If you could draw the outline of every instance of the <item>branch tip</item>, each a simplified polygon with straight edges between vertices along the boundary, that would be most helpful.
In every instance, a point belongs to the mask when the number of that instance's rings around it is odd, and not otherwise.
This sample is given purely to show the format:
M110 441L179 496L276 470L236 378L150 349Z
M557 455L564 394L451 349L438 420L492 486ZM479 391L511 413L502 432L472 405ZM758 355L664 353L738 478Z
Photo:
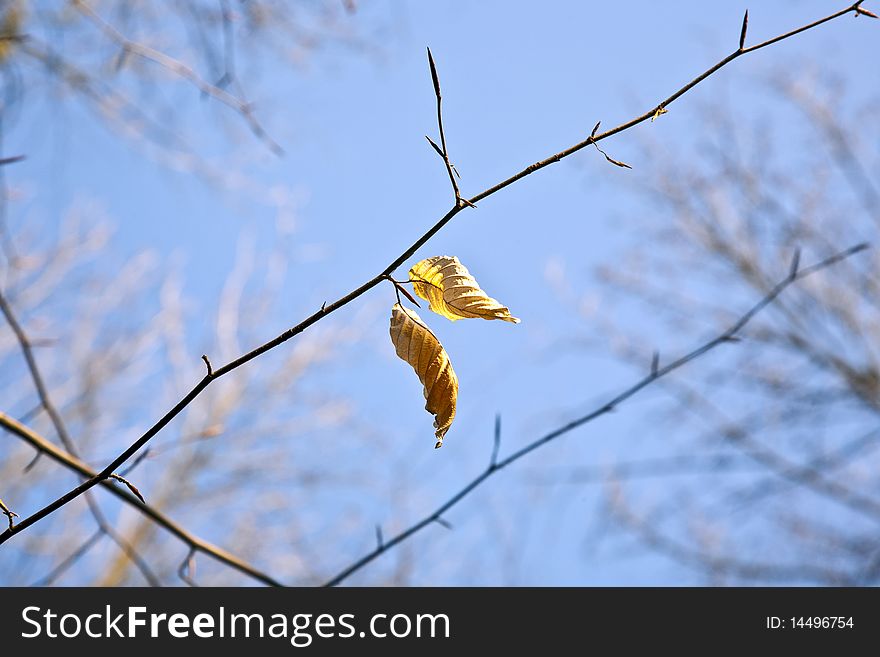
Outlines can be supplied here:
M437 517L433 518L433 521L440 525L448 530L452 530L453 526L447 521L438 515Z
M109 475L109 477L122 483L145 505L147 504L145 499L136 486L135 486L129 481L120 475L113 473Z
M213 369L211 364L207 356L208 355L203 354L201 357L204 362L205 362L207 370L207 376L212 378L213 374Z
M26 474L31 471L36 465L40 460L43 454L43 451L38 451L28 464L27 463L22 472Z
M611 158L603 149L599 147L595 141L592 142L594 146L605 158L608 162L616 166L623 168L632 169L632 167L624 162ZM592 141L592 135L591 138Z
M739 49L741 52L744 48L744 45L747 33L748 23L748 10L746 10L744 16L741 31L739 42Z
M489 469L492 470L496 469L497 465L497 460L500 449L501 439L501 414L496 414L495 419L493 439L493 450L491 455Z
M20 162L26 159L26 155L18 155L4 158L0 158L0 166L3 166L15 163Z
M799 272L800 256L801 255L800 248L796 248L791 261L789 273L789 277L793 280L797 278Z
M425 137L431 145L441 158L445 158L444 154L442 150L430 137L426 135Z
M427 52L434 90L436 95L439 99L441 95L439 80L435 64L430 48L428 46Z
M728 341L732 342L740 340L734 334L745 327L759 312L769 305L788 287L794 284L794 280L786 278L764 296L723 333L698 346L686 354L669 362L656 376L645 376L617 395L609 402L536 439L512 453L503 460L501 467L490 468L473 479L434 511L396 535L391 543L397 545L433 522L449 527L440 515L463 500L484 481L488 479L500 469L522 459L534 451L570 432L591 422L612 411L650 385L715 349L721 344ZM800 278L829 267L866 248L867 244L859 244L801 270ZM387 545L385 550L370 552L328 581L325 586L336 586L355 572L361 569L387 550Z

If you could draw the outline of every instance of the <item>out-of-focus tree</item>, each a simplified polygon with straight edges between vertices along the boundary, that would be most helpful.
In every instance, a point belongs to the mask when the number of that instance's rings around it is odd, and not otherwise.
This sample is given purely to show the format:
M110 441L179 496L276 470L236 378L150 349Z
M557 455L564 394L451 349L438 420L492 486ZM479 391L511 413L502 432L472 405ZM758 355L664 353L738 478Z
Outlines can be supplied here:
M226 360L262 338L291 265L290 221L281 211L271 253L258 254L246 237L215 305L186 298L180 264L156 253L140 252L120 264L111 221L96 203L71 207L62 221L24 215L18 201L22 194L10 173L14 158L2 165L0 285L4 308L0 338L0 410L96 469L131 438L148 416L159 415L204 367L193 353ZM260 192L259 183L246 178L247 157L233 158L234 151L282 153L264 115L245 90L262 94L261 61L283 58L294 67L318 47L369 49L351 2L239 2L235 0L168 2L29 2L5 0L0 5L0 135L26 123L40 102L85 103L96 121L163 163L217 185L232 177ZM225 530L208 538L227 550L259 561L259 570L289 582L320 582L321 549L310 540L341 541L343 529L308 511L321 495L367 497L375 480L344 455L356 436L371 436L370 426L353 416L347 398L303 383L314 371L344 357L362 337L356 325L317 328L278 358L218 384L177 426L142 455L130 475L148 495L148 505L184 527L214 525ZM113 585L194 581L202 583L254 583L252 578L194 551L149 518L99 490L8 551L0 566L0 580L6 585L71 583ZM18 506L69 487L76 477L53 461L4 430L0 477L3 499ZM178 110L180 103L216 107L208 128ZM204 131L224 130L226 149L217 154L218 140L212 136L208 150ZM193 337L188 327L197 313L206 329ZM287 483L283 497L270 482L281 472ZM36 372L24 356L29 350Z
M718 583L876 584L880 575L880 555L876 543L880 510L880 423L880 262L875 254L820 273L780 300L743 333L743 340L680 376L665 380L667 394L654 409L659 418L639 459L609 465L603 474L590 467L570 473L570 482L607 480L610 525ZM672 335L690 335L726 323L737 304L769 290L798 252L805 261L819 258L854 240L875 241L880 214L880 165L875 102L855 109L839 84L821 75L795 77L783 72L771 79L769 98L792 118L786 125L736 115L733 102L721 102L702 108L693 145L668 148L646 143L643 168L652 166L651 182L638 187L640 201L628 221L639 238L625 258L598 271L603 288L602 314L589 320L603 322L609 341L624 360L644 368L663 339L621 319L630 307L663 320Z
M367 322L353 321L336 329L317 322L379 284L402 285L389 277L453 217L518 180L593 145L613 166L628 167L599 148L598 142L663 115L669 105L730 61L859 9L858 3L794 31L747 47L745 21L737 50L644 113L602 132L598 123L589 137L522 170L469 199L461 195L443 131L439 80L432 60L440 145L431 142L444 164L453 189L454 206L385 270L267 343L262 328L274 311L289 252L283 220L271 253L256 254L245 244L214 309L199 307L185 298L180 278L168 261L144 253L115 268L101 258L109 242L92 209L77 211L55 232L24 220L0 226L4 242L2 289L10 332L0 334L0 383L5 409L97 470L142 437L150 446L109 484L125 490L127 476L148 492L149 505L185 525L211 529L210 539L259 562L255 566L288 583L316 583L341 561L332 549L373 524L357 504L381 483L402 507L410 496L397 494L401 478L375 470L380 456L366 462L354 436L368 436L372 451L381 453L383 435L349 413L346 401L309 385L316 369L344 356ZM101 120L165 163L217 183L260 188L244 174L247 162L205 150L205 128L192 113L177 111L182 103L200 102L227 115L215 117L236 144L241 133L267 153L281 153L271 114L263 112L259 61L282 53L296 57L323 41L362 45L356 34L337 27L354 3L243 2L119 3L75 0L65 4L8 2L3 5L0 61L5 75L3 125L26 116L36 93L61 101L85 101ZM26 533L0 567L4 583L65 582L112 584L159 582L239 583L241 575L163 532L161 524L107 498L99 486L74 499L64 497L71 480L47 455L35 460L30 448L17 442L0 464L3 500L38 509L48 500L71 501L53 508L51 522L18 525ZM489 468L409 529L388 522L397 533L388 543L380 525L376 531L377 547L343 572L346 577L388 550L398 551L396 571L380 580L406 584L411 564L406 539L429 524L451 526L442 514L496 472L588 419L576 421L503 456L497 431ZM725 442L787 480L819 487L819 478L751 439L750 426L731 434L725 419ZM770 230L750 246L758 253L787 251L795 241L814 262L864 237L849 230L840 243L826 244L819 224L809 240ZM801 296L785 302L774 321L813 322L811 299L833 311L834 287L821 277ZM786 272L741 265L742 291L764 296ZM823 496L863 516L868 502L821 480ZM202 352L240 372L214 384L211 362L192 358ZM153 437L144 428L171 410L184 409L176 423ZM692 235L719 242L713 222L693 220ZM194 337L185 330L188 314L196 312L210 329ZM707 293L704 276L679 284L678 293ZM749 329L775 348L794 348L768 337L772 321ZM735 219L726 218L721 236L740 249ZM274 359L251 360L296 335L298 339ZM753 384L730 390L736 408L747 401ZM690 379L698 384L684 393L695 399L714 383ZM843 581L834 567L824 565L805 572L831 572L823 581ZM612 507L619 517L631 518L621 493ZM658 547L665 535L649 527L644 534ZM463 572L471 562L453 555L448 563ZM837 337L828 319L818 323L831 339ZM728 321L733 310L726 302L718 314ZM280 491L274 483L284 478L297 480ZM867 277L856 265L843 275ZM638 384L619 398L625 400L645 386ZM584 418L611 412L611 403ZM0 199L7 213L14 193ZM662 279L679 283L670 267ZM675 199L672 188L662 190L664 198ZM769 374L754 375L770 387ZM682 184L680 175L664 185ZM711 563L734 563L722 556Z
M313 51L330 46L368 50L371 42L360 33L361 21L351 19L356 4L319 0L293 3L268 0L186 0L182 2L116 2L100 0L39 1L5 0L0 5L0 62L4 75L4 114L15 108L20 113L44 94L56 101L76 100L86 102L103 120L126 136L140 138L165 149L178 158L191 157L200 135L192 133L196 124L180 125L179 103L200 95L223 107L270 150L280 153L281 147L265 125L248 91L267 96L260 73L268 59L302 65Z

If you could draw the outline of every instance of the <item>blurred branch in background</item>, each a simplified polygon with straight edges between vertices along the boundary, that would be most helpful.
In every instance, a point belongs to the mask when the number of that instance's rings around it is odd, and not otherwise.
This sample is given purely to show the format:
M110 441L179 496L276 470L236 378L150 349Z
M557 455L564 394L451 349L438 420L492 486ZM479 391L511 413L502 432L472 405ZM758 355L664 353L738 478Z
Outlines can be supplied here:
M695 371L687 382L672 377L662 383L669 396L653 411L665 420L664 440L655 445L638 479L607 465L609 522L640 543L705 576L712 583L765 583L873 585L880 577L877 525L880 520L880 428L880 260L875 255L847 261L783 298L742 336L760 348L726 353L725 358ZM877 103L853 107L840 83L807 70L796 75L780 68L769 77L772 101L802 118L783 127L733 114L729 103L713 103L696 112L701 129L693 146L676 153L646 143L645 159L656 164L649 183L638 190L650 218L648 225L633 219L642 238L621 261L598 272L607 297L601 321L620 358L637 366L647 358L651 338L615 318L610 306L650 308L678 333L727 320L729 314L717 301L769 290L781 255L797 247L813 257L836 250L842 240L876 237L880 196L875 121L868 121ZM666 464L701 460L700 471L674 473ZM543 475L561 481L575 477L577 470ZM663 487L651 483L651 474L664 476ZM779 564L766 564L768 555L779 556ZM749 460L749 469L727 466ZM601 541L611 540L607 525Z
M308 535L320 531L333 539L341 529L323 527L323 520L305 517L309 499L349 488L368 496L372 480L359 472L356 458L341 472L329 454L344 455L354 436L371 430L353 419L347 400L329 392L318 394L303 383L319 369L347 356L372 312L368 307L357 324L318 331L269 367L248 369L247 376L216 388L164 441L159 441L122 475L134 480L150 499L146 508L119 484L106 480L105 486L124 506L101 501L117 532L144 557L162 584L177 579L182 558L195 565L191 549L214 558L198 567L199 583L234 583L255 578L268 584L310 581L313 564L290 554L290 545L308 555ZM0 381L5 409L0 425L49 456L24 473L33 453L8 445L0 465L4 501L14 509L63 486L56 463L89 478L96 472L92 464L130 435L132 423L176 394L201 364L185 361L193 345L184 331L185 312L192 312L173 268L144 253L131 258L120 271L108 272L89 261L109 253L108 235L99 227L82 230L73 222L61 228L59 242L39 249L33 239L48 240L46 227L31 222L14 237L21 258L6 286L30 331L31 343L45 345L39 355L47 386L74 435L80 436L80 460L42 438L52 429L46 413L35 412L29 374L12 331L0 332ZM3 565L6 583L49 583L64 575L69 581L111 585L132 583L131 560L100 551L100 535L87 530L87 510L74 507L27 541ZM261 329L281 296L278 292L291 248L288 237L280 232L272 250L259 256L244 241L239 259L221 293L213 335L204 336L217 354L236 353L240 343ZM234 552L256 556L261 567L246 562L189 531L187 525L216 536ZM279 496L278 481L284 480L286 491L299 490L295 500ZM377 456L383 454L384 441L370 440ZM195 568L185 571L185 582L195 582ZM296 439L304 435L321 443L319 447ZM290 517L278 521L281 506ZM139 514L125 514L125 507L134 507ZM27 417L28 426L10 416Z
M353 325L315 333L271 367L252 368L248 375L207 395L206 405L186 414L181 428L143 453L121 476L137 466L138 485L149 491L150 507L107 479L113 498L101 499L102 529L87 533L89 507L71 509L4 558L0 580L10 584L66 582L109 585L141 583L128 555L107 553L100 540L109 533L129 547L151 582L196 581L196 552L212 555L220 565L198 568L203 583L278 582L274 575L307 582L312 565L289 550L309 554L307 533L337 534L314 519L300 521L301 503L284 500L294 516L282 524L274 521L280 502L269 478L284 475L287 489L322 492L328 480L336 492L350 486L368 494L371 483L353 467L341 475L326 465L324 449L304 448L295 437L344 427L347 437L373 431L366 422L354 422L346 398L300 385L312 372L343 357L362 336ZM138 249L115 268L121 249L112 243L99 205L73 206L64 218L32 216L23 200L33 193L27 186L7 188L4 171L22 157L0 153L0 247L0 280L5 310L19 330L0 333L0 390L3 400L3 425L53 461L31 461L28 448L10 444L0 462L4 496L26 505L63 485L56 468L59 463L85 477L94 476L94 465L159 403L172 397L193 374L188 355L196 346L184 325L195 307L174 271L175 262ZM359 21L349 20L353 10L332 0L305 3L204 1L177 3L52 2L0 0L0 137L20 123L45 135L46 125L33 126L42 100L52 107L51 121L82 101L101 125L122 135L171 168L197 174L224 190L244 191L275 209L276 190L247 175L242 158L234 157L235 131L216 139L217 127L236 128L236 121L195 122L180 108L202 98L230 105L264 144L272 145L242 87L258 92L259 59L288 63L294 73L310 52L330 43L363 53L373 47L361 37ZM256 257L246 239L217 306L214 335L201 335L202 345L221 355L236 353L278 310L275 304L291 256L288 212L278 201L276 246ZM187 531L186 525L221 536L217 541L240 553L259 554L262 571ZM79 436L74 449L61 449L44 438L55 428L64 437ZM58 192L49 183L34 193L46 199ZM332 439L323 442L338 455L346 451ZM186 569L182 569L179 539L187 546ZM31 376L39 389L39 404L32 403ZM248 489L245 514L241 484L256 480ZM209 307L199 321L211 333ZM268 446L264 438L280 434L286 438ZM4 520L12 523L16 515L3 505ZM211 443L222 435L225 449L216 451ZM11 227L5 219L10 205L16 208ZM77 135L84 117L72 114ZM276 124L288 124L290 106ZM271 114L261 101L261 116ZM255 479L255 463L264 463ZM383 441L373 441L378 455Z
M215 384L117 474L135 478L151 502L146 508L100 469L143 434L139 428L167 410L205 369L196 356L207 352L216 363L239 363L243 345L263 342L267 325L291 316L278 291L291 250L286 233L258 256L246 238L215 306L194 308L169 260L136 250L117 267L108 232L91 220L101 208L74 209L60 226L17 205L13 227L6 226L7 198L27 199L27 190L7 190L3 174L29 144L0 159L2 198L0 285L41 365L45 394L70 428L81 459L45 440L54 430L42 401L35 405L18 335L0 331L0 423L19 437L0 458L1 511L12 529L16 510L39 508L65 491L58 463L112 491L113 497L95 493L109 524L160 582L217 583L321 583L341 558L327 546L351 544L376 513L362 502L387 482L376 474L389 459L387 435L354 416L345 395L329 393L316 378L349 356L374 318L368 305L346 326L316 326L275 359L264 359ZM691 387L664 375L662 389L672 392L681 441L656 441L666 452L609 468L609 520L635 529L644 543L717 580L870 583L880 575L869 468L876 443L877 369L858 349L876 355L876 321L850 317L863 335L855 342L838 324L847 322L813 303L851 307L854 297L877 308L875 256L870 267L840 264L831 283L822 276L779 300L746 333L766 345L770 355L722 349L725 366L702 378L702 358ZM29 116L27 129L46 131L32 110L41 99L58 108L84 101L95 116L171 168L197 174L224 190L245 191L263 203L271 196L245 163L229 156L230 143L207 137L226 125L252 149L274 144L256 121L251 97L259 100L259 118L282 143L292 119L265 104L259 56L289 64L323 42L364 47L348 17L354 3L200 0L177 3L0 1L1 129ZM803 206L788 202L798 196L764 151L747 157L734 141L743 124L741 103L729 103L697 123L721 137L718 161L742 169L743 191L767 198L729 203L708 189L716 180L693 183L668 154L658 161L682 195L704 195L695 213L710 215L694 241L681 238L673 205L663 237L684 250L654 276L645 267L617 268L616 275L634 274L640 291L672 317L679 335L693 335L712 316L731 326L730 308L772 291L780 263L799 247L814 261L876 234L876 215L869 231L844 223L841 207L817 204L827 184L821 167L786 164L785 169L818 173L805 187ZM132 584L143 580L130 559L92 531L89 506L71 504L6 548L0 578L5 583ZM431 65L442 147L435 145L452 184L456 206L385 271L393 271L465 207L598 141L663 114L670 103L735 58L846 14L868 14L859 4L755 46L748 46L744 20L737 50L662 102L614 129L590 137L525 169L470 199L463 197L445 142L438 71ZM857 116L843 122L839 109L812 97L795 103L825 136L839 176L857 196L863 214L876 214L875 170L867 159ZM532 445L499 462L500 426L488 470L428 518L402 532L392 523L356 569L395 546L399 563L387 581L407 583L413 563L407 539L429 523L447 524L441 514L501 467L530 452ZM705 236L744 253L716 270L717 280L694 285L693 271L704 271ZM667 484L655 514L613 484L625 478L640 493L657 475ZM301 324L302 329L379 284L379 276ZM815 435L827 420L819 409L835 407L841 436ZM221 122L201 122L201 115L180 110L200 97ZM251 567L182 528L188 527L260 565ZM411 495L389 494L386 512L401 517ZM718 521L729 516L735 538L730 551L723 549ZM661 372L659 358L633 349L639 367ZM413 464L401 462L387 478L396 492ZM759 550L794 544L798 553L767 559ZM575 470L582 484L597 480L595 465ZM697 477L685 497L679 497L678 476ZM771 224L799 229L774 242ZM52 458L33 463L26 442ZM682 416L700 423L699 435L690 434ZM763 328L774 321L789 327L772 335ZM723 409L723 416L707 410L697 397ZM192 312L205 335L192 335ZM199 551L219 558L197 563ZM302 308L319 307L304 293ZM733 388L733 399L713 399ZM686 308L684 299L706 301ZM611 164L625 166L600 150Z
M666 365L660 366L657 356L652 358L648 375L595 410L558 428L502 459L497 459L501 440L500 419L496 420L495 439L491 458L487 469L467 484L433 512L407 529L387 541L379 539L374 550L343 570L327 582L327 586L337 585L384 553L433 523L449 526L442 516L494 474L554 440L615 410L620 405L645 388L722 345L738 341L738 335L752 320L760 312L775 301L784 290L797 281L834 265L867 248L864 243L845 250L809 267L800 269L797 251L787 277L778 283L760 300L723 332L686 354Z
M16 337L38 396L41 409L45 411L49 417L58 437L69 454L75 459L79 458L78 452L63 420L60 414L52 402L35 358L31 341L17 320L13 311L2 292L0 292L0 310ZM86 495L85 500L101 534L108 536L135 565L151 586L159 586L159 581L139 553L122 537L110 525L93 495ZM6 417L0 411L0 421ZM37 459L43 452L42 450L37 453ZM33 461L28 468L32 467Z
M76 487L0 534L0 544L42 519L58 510L108 477L142 448L206 389L213 382L298 335L330 314L352 302L383 281L456 216L462 209L469 207L529 175L587 147L665 113L669 105L729 63L746 54L754 52L853 12L860 13L861 0L825 17L755 45L745 47L747 15L743 21L738 48L646 112L602 133L598 133L598 122L587 139L531 165L467 200L460 196L445 147L439 150L447 166L456 198L455 204L444 216L381 272L352 291L331 303L322 305L319 310L285 332L219 367L212 368L169 410L143 434L94 477ZM440 89L433 58L429 58L437 103L438 121L442 134L442 117L440 111Z
M109 1L0 0L0 75L3 123L8 124L33 115L32 109L44 102L66 114L81 105L104 127L138 147L145 154L174 170L191 173L212 184L247 192L255 201L265 201L266 185L244 167L253 161L249 141L255 137L260 145L276 155L283 155L282 141L290 138L291 107L272 107L268 90L258 75L265 60L284 64L295 72L315 50L330 45L368 55L376 49L364 34L366 24L335 0L318 0L307 2L203 0L163 3L135 0L122 3ZM214 113L215 122L206 122L200 115L180 111L182 107L192 107L200 97L230 110L239 121L226 120L225 112ZM274 118L270 129L258 115ZM216 140L218 128L225 128L222 140ZM81 121L83 116L69 113L73 121ZM227 143L218 152L218 141Z
M143 503L133 494L123 490L109 480L103 480L102 486L178 538L190 547L191 553L201 552L263 583L274 586L281 586L278 581L235 556L193 535L160 512ZM46 454L60 464L86 478L93 477L96 473L76 457L56 447L44 438L14 419L0 412L0 426L29 444L41 454ZM97 539L90 538L82 547L75 550L71 558L66 559L55 569L51 575L41 580L42 585L48 584L55 580L78 559L82 557L95 543ZM98 537L107 533L103 525L99 527Z
M226 89L206 81L189 66L174 58L160 51L127 38L94 11L92 7L82 0L72 0L72 5L97 27L105 36L118 45L121 50L116 64L117 68L123 67L129 55L135 55L155 63L194 85L201 92L232 108L242 116L256 137L278 156L284 154L281 146L268 135L263 127L255 117L250 103L245 99L229 93ZM228 53L234 52L230 12L228 3L221 3L224 42ZM235 81L231 55L221 80L225 85Z

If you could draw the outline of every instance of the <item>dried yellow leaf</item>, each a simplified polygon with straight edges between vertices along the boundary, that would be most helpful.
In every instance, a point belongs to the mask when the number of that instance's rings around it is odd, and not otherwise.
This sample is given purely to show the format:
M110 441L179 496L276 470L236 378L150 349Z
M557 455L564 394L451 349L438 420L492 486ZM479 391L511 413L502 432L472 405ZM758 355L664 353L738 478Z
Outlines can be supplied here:
M429 302L431 310L453 321L466 318L498 319L519 324L519 319L511 316L509 309L490 297L483 291L464 265L456 257L444 256L435 256L420 261L409 270L409 278L413 283L416 294Z
M392 308L390 335L398 356L412 366L423 385L423 393L426 400L425 409L435 416L434 424L437 441L435 448L439 448L455 416L458 390L458 381L449 359L448 355L440 343L414 310L407 309L396 303Z

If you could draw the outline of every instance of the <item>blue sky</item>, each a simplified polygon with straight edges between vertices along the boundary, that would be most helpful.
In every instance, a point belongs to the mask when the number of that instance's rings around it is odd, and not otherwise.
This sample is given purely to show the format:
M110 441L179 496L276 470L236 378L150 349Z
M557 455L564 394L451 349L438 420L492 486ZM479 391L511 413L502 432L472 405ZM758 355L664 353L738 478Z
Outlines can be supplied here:
M288 153L277 159L246 134L230 111L181 86L181 119L208 153L225 153L230 132L236 136L234 151L246 174L290 202L293 225L289 275L264 339L269 339L327 301L339 297L382 269L450 207L450 192L444 169L423 135L436 136L435 109L424 46L431 46L440 73L448 144L465 195L473 195L535 161L585 138L597 120L608 128L641 113L736 47L745 3L440 2L379 2L354 15L371 49L325 48L297 67L285 62L267 63L248 89L260 118ZM640 161L639 139L646 134L669 148L690 143L699 107L725 93L749 121L769 112L764 77L773 65L816 59L849 82L856 98L877 83L864 62L878 61L877 28L866 19L845 18L737 61L674 104L667 115L603 143L610 155L633 165L634 170L617 170L591 149L527 178L461 214L397 273L424 256L457 254L485 288L523 320L516 326L494 322L451 322L421 313L449 352L460 380L459 411L442 450L434 452L431 425L412 371L396 358L387 336L387 312L395 295L384 285L324 321L341 326L358 318L359 309L376 307L361 350L350 364L329 367L313 385L346 395L361 415L386 432L396 459L410 470L397 495L417 486L409 520L431 509L486 465L495 413L503 416L503 454L584 411L642 374L616 362L596 332L556 294L547 280L548 263L564 269L567 284L589 297L595 267L611 264L637 236L621 233L621 216L651 210L628 195L618 179L650 180L661 163ZM186 293L196 307L211 306L233 264L242 235L252 235L257 249L269 249L279 210L264 194L214 186L188 173L176 173L109 131L76 103L58 107L43 103L31 116L20 116L6 136L6 151L29 155L9 177L31 191L22 215L55 219L76 203L98 204L116 226L116 259L147 249L181 263ZM635 400L626 410L576 432L498 477L449 515L457 531L430 528L416 540L415 584L645 584L696 583L696 576L654 555L620 555L602 543L589 552L584 542L598 503L596 488L535 487L520 475L535 468L608 462L630 456L665 437L652 432L644 401ZM756 42L823 15L837 5L815 2L762 2L750 8L749 42ZM433 557L485 545L482 570L457 570L454 561L432 569ZM371 546L374 530L369 524L326 564L332 571ZM659 344L694 345L704 336L670 336L649 317L629 309ZM195 358L206 327L194 313L187 328ZM391 505L375 499L375 521L389 527L408 519L389 517ZM558 349L559 341L574 335L594 340L592 349Z

